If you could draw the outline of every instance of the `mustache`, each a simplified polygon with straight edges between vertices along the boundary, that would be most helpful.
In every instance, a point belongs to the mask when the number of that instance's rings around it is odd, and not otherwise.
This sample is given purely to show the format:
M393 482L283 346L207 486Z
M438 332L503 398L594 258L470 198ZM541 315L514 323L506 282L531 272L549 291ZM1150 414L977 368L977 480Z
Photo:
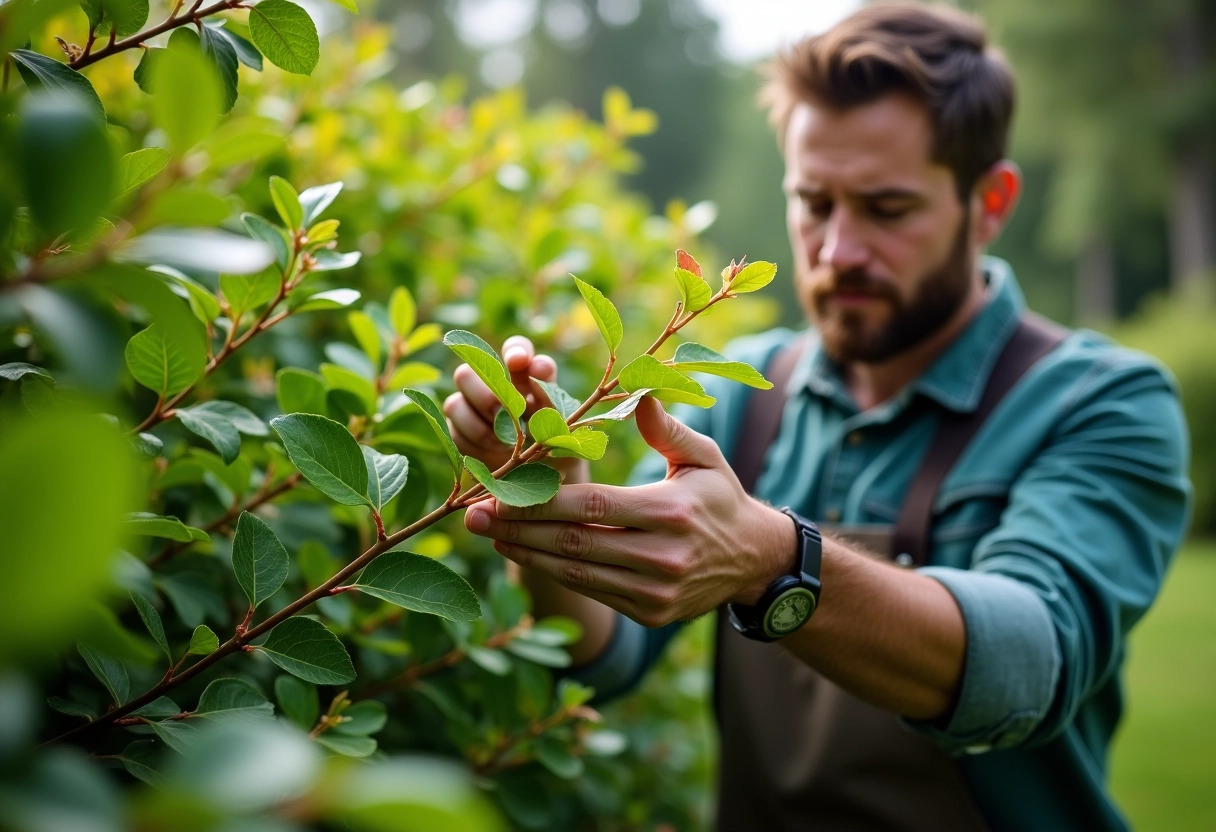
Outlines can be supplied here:
M855 269L839 272L829 267L822 267L812 271L812 295L818 301L822 301L831 295L844 292L851 293L867 294L898 301L899 296L895 289L886 281L872 275L863 269Z

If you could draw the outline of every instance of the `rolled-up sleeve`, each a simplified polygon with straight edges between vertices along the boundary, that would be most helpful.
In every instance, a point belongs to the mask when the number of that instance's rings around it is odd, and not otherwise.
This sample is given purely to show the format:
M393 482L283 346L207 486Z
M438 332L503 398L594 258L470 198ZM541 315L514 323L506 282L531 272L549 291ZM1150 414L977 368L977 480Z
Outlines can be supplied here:
M959 605L966 628L965 664L954 707L944 719L930 722L905 720L906 725L956 752L1039 745L1059 735L1095 692L1116 684L1129 630L1151 605L1188 522L1187 431L1173 384L1160 368L1134 353L1119 350L1082 375L1055 412L1048 441L1010 488L1008 504L997 527L977 543L970 569L927 567L920 571L944 584Z

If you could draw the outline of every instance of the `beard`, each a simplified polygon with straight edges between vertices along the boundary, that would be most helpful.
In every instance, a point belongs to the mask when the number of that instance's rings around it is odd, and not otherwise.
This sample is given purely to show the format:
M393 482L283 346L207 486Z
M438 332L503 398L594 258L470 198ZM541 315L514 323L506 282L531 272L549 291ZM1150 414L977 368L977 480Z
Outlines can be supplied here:
M971 289L973 265L970 261L968 243L969 215L965 212L946 260L918 281L913 295L905 300L890 283L875 277L861 269L838 273L828 267L813 270L809 277L809 313L820 334L824 348L830 358L838 364L855 362L880 363L921 343L944 326L963 305ZM844 308L832 303L832 296L840 292L868 295L888 305L891 311L885 322L870 324L867 315L860 310Z

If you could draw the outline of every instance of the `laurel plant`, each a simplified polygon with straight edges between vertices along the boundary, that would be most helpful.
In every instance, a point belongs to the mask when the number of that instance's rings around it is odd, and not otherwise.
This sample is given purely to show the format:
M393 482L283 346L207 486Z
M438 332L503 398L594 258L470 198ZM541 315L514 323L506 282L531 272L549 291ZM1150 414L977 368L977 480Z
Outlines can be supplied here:
M692 256L678 252L669 310L651 331L625 331L621 315L596 284L626 292L613 265L675 247L639 231L643 213L596 177L630 161L622 145L647 122L618 91L606 98L607 128L566 120L565 128L594 152L556 163L547 149L551 137L502 99L474 106L467 146L440 143L457 109L435 110L416 160L315 155L315 142L284 140L296 125L254 115L248 94L292 101L319 127L325 116L302 79L320 65L319 39L310 15L288 0L171 3L154 23L146 0L11 0L0 5L0 469L7 595L0 614L0 816L14 828L131 828L296 828L338 824L354 829L576 828L589 814L553 808L623 750L624 741L587 706L593 691L558 676L580 631L570 619L533 620L525 591L505 579L500 563L464 550L448 517L489 496L520 506L549 500L561 483L549 457L604 458L611 423L628 419L642 396L709 407L713 401L690 373L709 373L764 387L761 374L692 341L668 342L719 302L763 287L776 271L770 263L731 264L712 288ZM508 238L526 195L524 295L543 299L521 316L483 294L471 303L488 318L469 328L440 326L469 305L461 279L438 272L469 215ZM544 406L528 413L488 337L520 329L562 345L577 318L592 322L608 351L596 370L563 374L565 385L588 378L583 396L543 383ZM470 364L503 404L496 427L514 451L496 471L457 453L436 399L457 360ZM380 86L368 85L349 119L418 117L418 101L384 109ZM591 193L632 228L623 244L607 224L589 227L582 206ZM359 165L414 197L396 203L359 186ZM527 195L515 187L517 168L537 171L545 187ZM576 247L593 252L580 279L565 275ZM394 224L395 249L365 223ZM396 281L407 251L429 256ZM492 126L510 123L525 140L508 140ZM334 181L317 175L344 157Z

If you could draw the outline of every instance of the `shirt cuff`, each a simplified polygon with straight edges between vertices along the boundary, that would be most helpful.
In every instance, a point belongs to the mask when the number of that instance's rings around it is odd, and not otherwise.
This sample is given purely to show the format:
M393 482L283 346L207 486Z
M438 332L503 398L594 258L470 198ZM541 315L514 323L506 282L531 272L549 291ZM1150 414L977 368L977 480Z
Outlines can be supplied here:
M1061 667L1061 656L1051 616L1044 601L1026 586L1004 575L942 567L924 567L919 572L940 582L954 597L963 614L966 630L965 660L957 703L948 717L930 721L903 719L905 726L927 736L949 751L972 753L1018 746L1035 730L1051 706Z
M601 702L619 695L635 683L646 657L647 641L647 631L644 626L618 612L613 634L603 652L590 663L566 672L563 676L595 689L595 701Z

